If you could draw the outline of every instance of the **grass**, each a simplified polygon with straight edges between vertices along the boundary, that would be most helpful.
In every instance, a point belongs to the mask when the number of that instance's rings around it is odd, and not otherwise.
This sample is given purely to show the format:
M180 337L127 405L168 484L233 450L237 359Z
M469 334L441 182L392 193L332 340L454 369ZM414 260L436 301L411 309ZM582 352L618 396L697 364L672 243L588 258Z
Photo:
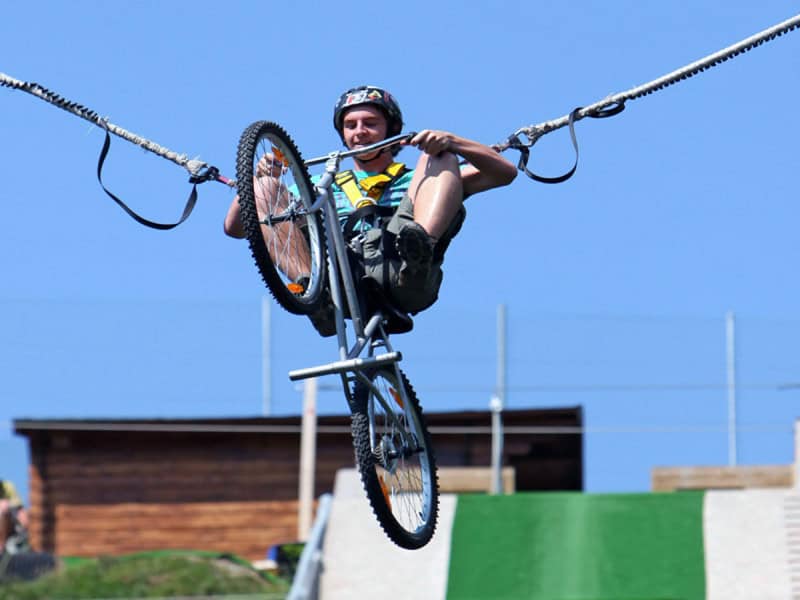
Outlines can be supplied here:
M65 560L59 569L32 582L11 582L0 585L0 600L58 600L185 597L259 594L259 598L284 598L291 584L287 580L258 573L245 561L229 555L197 552L152 552L116 557L105 557L90 559Z

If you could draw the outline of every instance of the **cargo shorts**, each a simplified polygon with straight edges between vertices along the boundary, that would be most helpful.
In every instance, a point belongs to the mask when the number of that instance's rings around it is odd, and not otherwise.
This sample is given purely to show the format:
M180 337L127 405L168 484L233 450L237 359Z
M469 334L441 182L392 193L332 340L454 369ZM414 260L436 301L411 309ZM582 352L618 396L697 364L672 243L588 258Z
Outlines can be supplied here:
M408 313L415 314L429 307L437 300L443 277L442 266L445 252L451 241L460 230L466 217L466 211L462 205L448 228L438 241L433 251L433 259L430 271L417 273L413 278L405 276L401 284L399 274L402 263L402 259L396 249L395 242L397 235L406 224L413 221L413 204L407 192L392 216L384 227L370 229L365 232L362 244L362 260L365 276L376 281L387 292L390 299L397 308Z

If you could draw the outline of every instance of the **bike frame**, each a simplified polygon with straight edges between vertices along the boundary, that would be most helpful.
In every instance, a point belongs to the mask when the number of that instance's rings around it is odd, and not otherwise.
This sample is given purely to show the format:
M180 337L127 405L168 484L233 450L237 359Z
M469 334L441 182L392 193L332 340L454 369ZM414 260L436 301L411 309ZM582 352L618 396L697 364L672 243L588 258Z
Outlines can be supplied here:
M353 396L350 384L356 377L373 390L372 397L377 398L388 415L395 419L395 411L384 399L363 371L388 365L393 365L398 382L402 382L398 364L402 357L401 353L393 350L384 326L384 313L379 309L369 315L362 315L358 289L348 257L347 244L339 219L332 191L333 182L342 162L346 158L387 148L414 137L414 133L396 135L372 145L354 150L333 152L324 157L315 158L304 162L307 167L325 163L325 171L315 188L317 199L308 212L323 211L328 254L328 277L335 315L339 360L327 364L290 371L289 377L292 381L332 374L340 374L349 405L353 406ZM352 325L353 342L348 340L344 314L349 314ZM399 385L404 408L410 405L404 385ZM375 354L380 348L386 351L380 354Z

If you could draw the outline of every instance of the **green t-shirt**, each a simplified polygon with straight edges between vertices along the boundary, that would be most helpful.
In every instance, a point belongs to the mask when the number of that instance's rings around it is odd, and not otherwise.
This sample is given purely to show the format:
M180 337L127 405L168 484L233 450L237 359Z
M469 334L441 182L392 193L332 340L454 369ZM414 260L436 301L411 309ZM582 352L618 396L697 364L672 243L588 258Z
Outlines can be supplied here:
M414 174L414 170L409 170L398 177L385 188L381 196L377 201L378 205L395 207L399 205L401 201L407 192ZM334 183L332 187L332 191L336 205L337 212L341 220L345 219L354 209L353 205L347 195L339 186ZM354 170L352 171L358 182L370 176L378 175L380 173ZM315 185L321 176L315 176L312 180Z

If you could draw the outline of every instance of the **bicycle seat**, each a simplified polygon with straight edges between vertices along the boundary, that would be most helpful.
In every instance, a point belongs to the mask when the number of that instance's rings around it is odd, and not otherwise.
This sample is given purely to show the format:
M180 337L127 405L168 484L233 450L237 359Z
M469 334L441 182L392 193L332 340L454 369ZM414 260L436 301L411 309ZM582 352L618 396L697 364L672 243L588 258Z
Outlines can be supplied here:
M381 311L384 317L384 323L387 333L394 334L400 334L410 332L413 328L413 320L410 315L402 311L393 305L386 292L375 280L365 276L361 280L361 285L370 308L376 308Z

